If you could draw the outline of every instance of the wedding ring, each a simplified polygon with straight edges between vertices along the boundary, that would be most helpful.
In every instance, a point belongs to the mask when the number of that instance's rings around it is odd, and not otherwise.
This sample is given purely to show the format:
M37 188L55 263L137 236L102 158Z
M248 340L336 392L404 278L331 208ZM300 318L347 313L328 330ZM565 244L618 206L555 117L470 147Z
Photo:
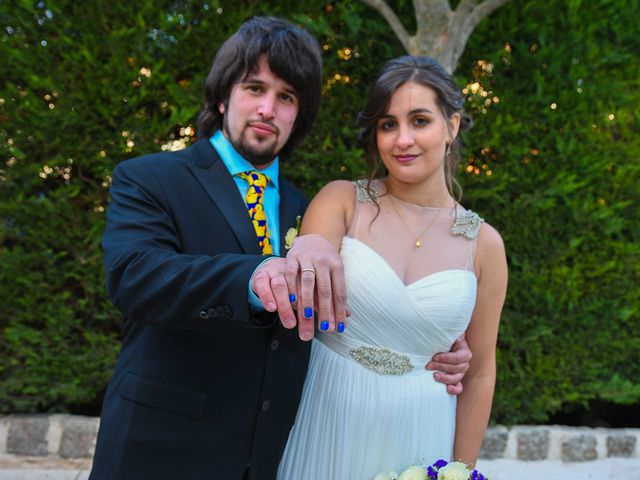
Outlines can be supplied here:
M305 268L301 269L301 274L305 272L310 272L314 274L316 273L314 268Z

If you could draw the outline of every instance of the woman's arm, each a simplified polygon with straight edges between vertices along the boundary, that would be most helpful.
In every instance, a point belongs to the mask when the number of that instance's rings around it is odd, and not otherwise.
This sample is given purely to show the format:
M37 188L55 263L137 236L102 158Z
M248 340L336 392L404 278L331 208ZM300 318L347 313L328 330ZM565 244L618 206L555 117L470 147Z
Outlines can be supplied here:
M472 353L470 367L463 380L463 393L458 397L454 453L454 459L462 461L471 465L475 465L490 416L496 376L496 344L501 311L505 300L507 284L507 265L504 244L498 232L489 225L484 224L479 235L476 256L476 263L478 274L478 286L476 303L470 324L466 333L466 337Z
M342 240L348 229L352 217L355 199L355 187L353 183L346 181L338 180L330 183L321 189L311 202L304 216L301 228L301 235L318 234L329 240L339 251Z

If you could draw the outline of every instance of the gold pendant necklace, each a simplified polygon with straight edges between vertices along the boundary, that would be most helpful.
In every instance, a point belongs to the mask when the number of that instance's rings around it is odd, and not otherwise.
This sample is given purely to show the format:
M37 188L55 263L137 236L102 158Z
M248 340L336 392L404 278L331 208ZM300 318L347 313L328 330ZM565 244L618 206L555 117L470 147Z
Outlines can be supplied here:
M442 209L440 207L437 213L432 220L419 235L416 236L405 221L394 201L396 197L389 193L389 200L392 206L396 212L400 220L408 232L415 238L415 243L414 241L415 248L420 248L422 244L420 240L427 232L436 221Z

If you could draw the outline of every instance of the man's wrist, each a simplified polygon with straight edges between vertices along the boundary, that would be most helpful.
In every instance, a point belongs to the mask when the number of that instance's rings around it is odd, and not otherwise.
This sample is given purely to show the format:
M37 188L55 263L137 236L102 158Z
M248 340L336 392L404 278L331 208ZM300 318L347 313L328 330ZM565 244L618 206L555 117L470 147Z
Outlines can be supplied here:
M259 311L265 311L264 306L257 295L254 291L252 287L253 283L253 278L257 270L265 263L273 259L274 258L279 258L274 256L269 256L257 265L249 279L248 288L248 302L252 309Z

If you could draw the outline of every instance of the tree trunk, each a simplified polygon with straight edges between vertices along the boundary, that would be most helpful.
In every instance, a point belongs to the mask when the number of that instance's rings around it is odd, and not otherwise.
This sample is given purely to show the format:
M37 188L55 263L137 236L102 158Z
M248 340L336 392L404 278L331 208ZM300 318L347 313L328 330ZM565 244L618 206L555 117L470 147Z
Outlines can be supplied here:
M388 6L385 0L360 0L382 14L393 30L408 53L414 55L425 55L434 58L450 73L454 71L471 34L480 21L502 5L506 4L510 0L485 0L479 3L475 0L461 0L455 10L451 9L448 0L413 0L417 27L417 32L413 36L408 33L393 10Z

